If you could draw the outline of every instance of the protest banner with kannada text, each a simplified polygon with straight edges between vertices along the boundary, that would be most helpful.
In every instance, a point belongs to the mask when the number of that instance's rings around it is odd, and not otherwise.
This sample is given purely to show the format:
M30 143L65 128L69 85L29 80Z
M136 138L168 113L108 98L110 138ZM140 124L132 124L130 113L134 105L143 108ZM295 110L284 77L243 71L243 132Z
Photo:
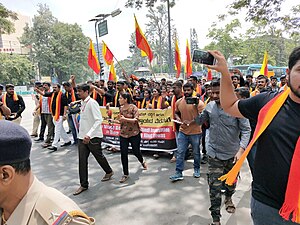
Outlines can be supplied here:
M147 109L139 109L139 122L141 130L141 150L169 151L173 151L177 149L176 144L175 134L173 130L172 113L172 109L163 109L165 110L155 109L151 110ZM106 108L104 107L100 107L103 119L102 127L103 135L103 143L113 146L119 146L120 124L116 123L109 123L108 119L109 119ZM119 115L119 108L111 107L112 115L110 119L117 120Z

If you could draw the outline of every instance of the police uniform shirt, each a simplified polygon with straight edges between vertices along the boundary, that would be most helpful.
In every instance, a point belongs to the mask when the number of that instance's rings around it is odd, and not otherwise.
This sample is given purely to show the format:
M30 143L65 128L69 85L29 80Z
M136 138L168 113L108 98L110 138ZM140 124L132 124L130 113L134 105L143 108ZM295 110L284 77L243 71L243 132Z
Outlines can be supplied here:
M13 212L5 224L6 225L52 225L64 211L68 212L82 212L75 202L57 190L49 187L45 185L41 182L34 176L34 181L26 194L18 205ZM82 225L89 224L94 225L95 223L94 219L92 218L89 220L83 217L78 216L68 216L65 220L55 224L77 225L81 224ZM0 224L2 224L2 218L0 218ZM2 216L2 209L0 209L0 212Z

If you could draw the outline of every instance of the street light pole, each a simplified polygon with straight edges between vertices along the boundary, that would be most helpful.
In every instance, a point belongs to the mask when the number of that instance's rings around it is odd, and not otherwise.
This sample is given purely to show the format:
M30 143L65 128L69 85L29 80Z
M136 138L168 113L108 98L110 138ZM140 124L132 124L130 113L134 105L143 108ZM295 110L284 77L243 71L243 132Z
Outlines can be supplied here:
M119 9L117 9L115 10L109 14L100 14L96 16L95 17L97 18L90 19L89 22L94 21L95 21L95 32L96 38L97 50L97 54L99 62L100 64L100 53L98 37L97 30L97 25L102 22L105 21L103 20L109 16L115 17L115 16L119 15L122 11ZM100 76L100 80L101 78L101 73L99 74ZM99 36L101 35L99 32Z

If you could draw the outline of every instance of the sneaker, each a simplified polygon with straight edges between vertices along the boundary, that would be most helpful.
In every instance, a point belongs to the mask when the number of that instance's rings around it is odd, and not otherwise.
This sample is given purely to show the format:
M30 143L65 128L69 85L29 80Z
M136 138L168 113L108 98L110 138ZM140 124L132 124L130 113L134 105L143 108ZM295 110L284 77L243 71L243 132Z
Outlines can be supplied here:
M208 162L208 158L206 154L204 154L201 160L201 164L206 164Z
M194 174L192 175L196 178L200 178L200 169L194 169Z
M111 178L114 174L113 170L111 173L105 174L101 181L104 182L110 180Z
M177 182L175 181L183 180L184 179L182 173L180 172L176 172L175 174L170 176L169 178L170 178L172 182Z

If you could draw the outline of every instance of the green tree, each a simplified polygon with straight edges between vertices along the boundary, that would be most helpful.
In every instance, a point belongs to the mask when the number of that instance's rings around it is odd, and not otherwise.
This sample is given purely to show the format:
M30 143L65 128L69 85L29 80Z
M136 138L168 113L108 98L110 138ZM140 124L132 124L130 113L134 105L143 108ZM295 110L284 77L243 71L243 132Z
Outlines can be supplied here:
M235 33L241 25L238 19L234 19L228 24L224 26L226 27L221 28L217 27L217 23L214 23L209 30L209 32L207 35L207 37L212 39L213 40L209 45L204 48L206 49L217 49L223 53L226 58L235 53L239 47L239 43L241 42L241 38L236 36L235 37Z
M18 20L17 14L15 12L8 10L1 2L0 5L0 34L9 34L14 32L15 30L14 25L15 24L11 21Z
M157 63L160 67L161 73L162 71L163 66L167 61L168 63L168 22L167 13L165 5L162 4L158 6L157 5L156 9L152 8L149 8L148 13L146 16L149 20L150 21L146 24L147 28L146 32L148 40L154 53L157 58Z
M284 26L286 32L291 33L295 32L299 32L300 20L299 14L300 10L300 6L299 2L292 7L288 14L284 15L282 12L282 5L285 0L272 0L274 1L266 0L255 1L243 0L234 0L234 2L229 5L229 14L238 14L242 10L247 9L246 19L247 21L258 22L262 22L266 25L275 24L279 24Z
M22 45L32 45L32 51L30 55L33 61L37 63L38 65L41 76L57 76L59 81L68 80L70 75L73 74L77 75L77 79L81 81L84 79L93 78L92 70L90 70L87 64L88 38L83 34L82 30L78 24L69 24L60 22L55 18L47 5L39 4L38 14L33 17L33 28L25 27L23 36L21 38Z
M53 37L53 27L57 20L52 14L52 13L47 5L39 4L37 12L38 14L34 16L33 21L33 27L31 28L27 25L24 29L24 33L20 39L21 43L26 46L31 45L32 49L30 56L34 62L38 63L39 72L41 76L47 76L51 75L53 69L53 65L54 55L52 51L50 42Z
M33 79L34 79L34 75L33 70L34 69L33 65L29 59L25 56L14 54L10 54L0 53L0 78L1 82L6 83L11 83L17 85L21 85L28 84L32 78Z

